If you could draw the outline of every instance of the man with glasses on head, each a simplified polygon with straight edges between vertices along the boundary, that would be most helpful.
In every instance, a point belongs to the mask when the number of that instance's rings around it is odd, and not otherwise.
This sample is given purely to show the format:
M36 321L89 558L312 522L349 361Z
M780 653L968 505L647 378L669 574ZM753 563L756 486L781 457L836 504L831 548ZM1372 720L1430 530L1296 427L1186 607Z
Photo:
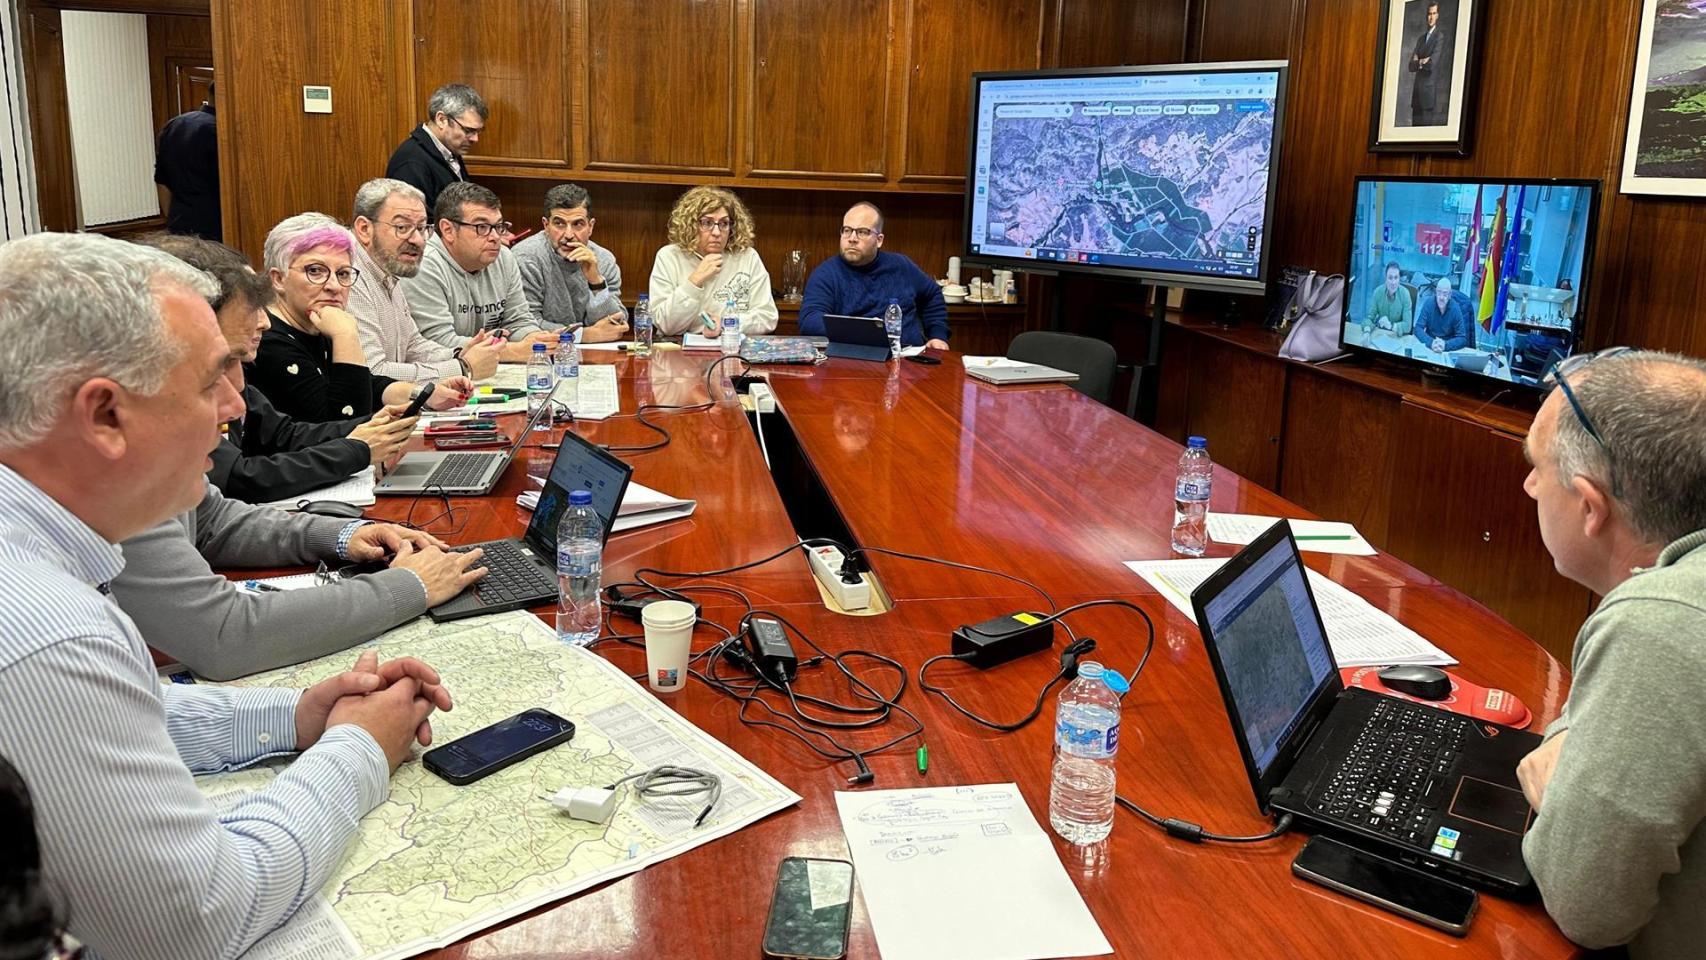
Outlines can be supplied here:
M1706 697L1706 362L1671 354L1617 348L1566 359L1546 377L1553 389L1536 415L1523 449L1532 467L1523 488L1536 501L1540 534L1559 572L1604 597L1577 634L1572 661L1573 685L1560 717L1547 729L1544 743L1520 763L1517 776L1536 815L1523 843L1524 856L1549 913L1569 938L1593 949L1624 944L1635 959L1698 957L1706 936Z
M428 119L397 147L387 165L385 176L410 184L423 192L425 209L434 210L438 193L451 184L469 179L463 158L470 152L484 130L489 112L486 104L473 88L464 84L447 84L434 91L428 100Z
M577 327L577 339L590 343L621 339L628 333L627 315L620 301L621 273L611 251L590 240L596 222L590 212L590 196L585 188L568 182L553 187L544 195L542 230L513 247L527 299L535 314L548 324Z
M881 317L892 298L903 308L902 344L915 346L921 344L931 349L947 349L950 334L941 287L906 256L884 251L883 215L874 204L862 201L845 212L840 232L840 254L821 263L813 271L804 290L799 316L799 332L803 335L824 335L824 314L870 317Z
M475 380L487 379L496 371L500 344L492 334L482 329L464 346L452 348L425 338L415 323L400 281L417 275L432 228L420 190L396 179L378 178L361 185L355 197L351 231L356 240L352 261L361 273L350 290L348 310L356 318L358 333L369 369L376 374L399 380L420 381L461 374Z
M427 242L418 273L401 284L414 322L424 337L448 348L465 350L484 344L482 333L499 341L498 357L505 362L526 363L534 343L556 344L558 338L555 330L543 330L525 295L515 254L503 241L511 234L511 224L503 219L500 200L492 190L474 183L455 183L443 190L435 210L435 233Z

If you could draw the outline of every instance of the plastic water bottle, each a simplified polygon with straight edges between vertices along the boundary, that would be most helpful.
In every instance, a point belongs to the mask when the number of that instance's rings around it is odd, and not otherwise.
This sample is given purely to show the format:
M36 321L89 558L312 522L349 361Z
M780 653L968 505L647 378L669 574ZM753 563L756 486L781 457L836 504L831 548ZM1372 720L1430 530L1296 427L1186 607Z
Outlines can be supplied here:
M592 494L584 489L569 493L569 506L559 521L557 532L557 566L559 585L559 596L556 619L558 637L563 642L584 647L597 638L601 629L600 585L602 566L603 524L592 506Z
M1057 703L1055 730L1055 755L1051 779L1049 814L1051 829L1070 843L1084 845L1098 842L1110 834L1115 810L1115 759L1118 748L1121 701L1104 680L1104 666L1092 660L1079 663L1077 678L1060 693Z
M903 323L903 312L898 303L898 299L891 298L884 314L883 321L890 348L890 359L898 359L901 354L901 342Z
M649 295L644 292L638 295L632 318L632 328L634 336L634 344L630 355L642 357L649 356L654 336L654 325L649 310Z
M545 343L534 343L526 369L526 392L528 404L528 412L531 419L550 400L554 385L552 364ZM550 420L547 416L533 420L534 429L548 429Z
M1175 507L1171 538L1172 551L1188 556L1197 557L1203 555L1209 542L1206 520L1211 493L1213 465L1206 448L1206 438L1193 435L1179 460L1175 488Z
M720 346L722 356L738 355L743 337L741 330L741 322L738 314L731 312L725 312L721 320ZM732 311L732 302L730 309Z
M554 394L555 399L572 411L578 401L578 380L580 364L580 356L572 333L566 330L559 334L559 339L553 358L553 372L558 388Z

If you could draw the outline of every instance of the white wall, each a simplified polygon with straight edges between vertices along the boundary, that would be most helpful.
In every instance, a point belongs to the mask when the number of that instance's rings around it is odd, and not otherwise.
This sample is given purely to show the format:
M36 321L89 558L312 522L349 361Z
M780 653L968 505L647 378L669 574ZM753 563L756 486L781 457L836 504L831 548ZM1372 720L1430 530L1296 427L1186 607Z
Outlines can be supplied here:
M159 215L159 197L153 182L154 138L146 24L144 15L63 11L62 18L69 117L81 215L85 227Z
M34 174L34 161L29 134L27 101L22 68L22 53L16 4L8 3L0 12L0 123L4 123L5 129L0 131L0 242L40 230Z

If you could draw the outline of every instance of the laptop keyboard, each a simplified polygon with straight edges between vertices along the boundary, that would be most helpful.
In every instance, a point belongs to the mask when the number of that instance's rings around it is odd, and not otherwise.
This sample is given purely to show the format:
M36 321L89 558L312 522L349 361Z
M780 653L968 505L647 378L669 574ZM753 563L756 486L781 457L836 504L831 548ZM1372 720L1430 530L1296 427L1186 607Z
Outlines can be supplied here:
M449 491L477 486L495 454L489 453L452 453L445 456L423 484L429 492L436 488Z
M1432 781L1447 774L1470 730L1471 721L1464 716L1384 697L1374 708L1371 718L1341 764L1310 802L1311 808L1323 815L1388 835L1398 841L1428 848L1434 836L1427 832L1442 796L1429 801L1426 790Z
M485 551L479 563L488 569L488 575L477 583L474 589L484 605L496 605L519 600L532 602L535 598L548 598L556 595L557 589L555 578L541 569L517 543L510 541L494 541L454 549L461 553L478 546Z

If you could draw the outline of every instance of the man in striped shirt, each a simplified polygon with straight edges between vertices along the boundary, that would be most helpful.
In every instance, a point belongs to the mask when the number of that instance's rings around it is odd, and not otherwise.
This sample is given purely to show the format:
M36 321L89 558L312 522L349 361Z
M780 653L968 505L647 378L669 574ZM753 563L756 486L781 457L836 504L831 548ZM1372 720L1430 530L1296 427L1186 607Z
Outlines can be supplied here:
M224 374L236 362L204 298L215 292L212 279L158 250L90 234L41 234L0 245L0 743L34 794L44 882L63 897L71 935L106 958L221 958L237 956L288 917L326 881L362 816L385 798L389 772L430 736L427 717L451 703L430 667L407 658L381 664L369 653L353 669L304 691L161 685L135 627L106 593L125 563L116 543L196 504L221 422L241 414L241 401ZM270 785L221 814L196 789L191 772L230 769L289 752L301 753Z

